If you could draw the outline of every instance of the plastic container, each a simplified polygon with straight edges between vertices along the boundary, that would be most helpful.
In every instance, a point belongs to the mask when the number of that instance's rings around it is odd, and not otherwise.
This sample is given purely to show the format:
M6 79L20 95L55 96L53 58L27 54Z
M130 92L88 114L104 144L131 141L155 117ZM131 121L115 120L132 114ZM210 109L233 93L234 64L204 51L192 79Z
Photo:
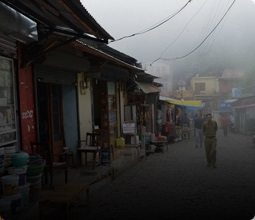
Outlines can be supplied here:
M30 184L30 197L31 201L35 202L35 201L39 200L41 192L42 184L41 178L37 180L38 181L32 182Z
M24 186L26 183L26 179L27 173L26 175L27 170L27 166L22 166L24 167L9 167L8 169L8 173L12 175L16 175L15 174L19 176L19 186Z
M136 145L139 144L139 136L138 135L135 135L131 136L131 143L132 145Z
M25 152L21 152L23 151L19 152L18 152L12 156L12 165L16 167L19 167L27 165L29 161L29 154Z
M18 175L8 175L1 177L1 180L3 192L4 195L13 195L18 193L18 189L19 177Z
M19 186L19 193L21 193L22 197L22 206L25 207L29 206L30 200L30 183L27 183L27 184L23 186Z
M40 181L41 183L42 174L38 174L40 175L32 176L27 176L27 182L31 184L32 186L35 182L35 184L39 182Z
M5 211L10 210L11 201L8 199L0 199L0 211L1 213Z
M43 160L41 164L35 165L28 165L27 172L27 176L37 176L43 172L45 165L45 161Z
M0 201L0 211L2 219L8 219L10 217L11 207L11 201L9 199L5 199L1 198Z
M122 137L120 137L116 139L116 147L125 147L125 139Z
M5 154L4 157L4 167L7 168L11 166L12 164L12 156L14 155Z
M20 193L16 193L18 194L7 196L3 196L3 199L8 200L10 201L11 213L11 214L15 214L19 212L21 210L22 204L22 195Z

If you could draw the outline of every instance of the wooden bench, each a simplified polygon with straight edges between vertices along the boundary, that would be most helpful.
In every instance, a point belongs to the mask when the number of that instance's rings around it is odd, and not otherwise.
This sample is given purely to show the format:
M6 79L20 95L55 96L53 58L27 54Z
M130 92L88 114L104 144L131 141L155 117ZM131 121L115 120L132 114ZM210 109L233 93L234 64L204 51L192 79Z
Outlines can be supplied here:
M50 192L44 200L39 201L39 218L43 220L43 217L44 209L48 207L54 208L61 207L65 210L61 209L65 212L65 219L69 219L68 218L70 207L70 205L74 203L80 197L81 193L85 191L86 189L86 205L88 208L89 204L89 184L85 182L81 182L83 183L70 183L63 186L55 189L55 190Z

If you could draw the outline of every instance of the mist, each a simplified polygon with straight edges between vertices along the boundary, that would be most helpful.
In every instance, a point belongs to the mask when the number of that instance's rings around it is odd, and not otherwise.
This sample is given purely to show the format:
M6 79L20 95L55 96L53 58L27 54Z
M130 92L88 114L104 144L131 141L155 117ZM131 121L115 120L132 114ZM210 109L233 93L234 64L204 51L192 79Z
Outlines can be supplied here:
M182 78L186 73L204 75L220 75L224 69L239 69L245 72L255 70L254 64L255 54L255 32L253 27L255 26L255 4L250 0L237 0L216 29L199 48L188 56L184 58L176 60L170 59L186 55L200 44L217 24L226 12L233 1L225 0L193 0L182 11L167 22L150 32L111 43L108 45L135 58L144 65L148 65L160 57L170 60L163 61L170 64L175 77ZM122 37L139 32L159 22L173 14L186 4L186 0L177 1L171 0L148 1L142 0L131 2L114 0L103 2L98 0L83 1L84 6L105 30L109 33L117 40Z

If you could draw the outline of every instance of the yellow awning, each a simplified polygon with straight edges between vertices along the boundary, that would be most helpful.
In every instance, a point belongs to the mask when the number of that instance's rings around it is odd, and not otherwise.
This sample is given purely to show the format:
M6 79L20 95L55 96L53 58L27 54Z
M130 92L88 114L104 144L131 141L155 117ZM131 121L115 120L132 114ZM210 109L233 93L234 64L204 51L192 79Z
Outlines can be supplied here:
M198 107L202 107L202 101L200 100L170 100L167 102L172 104L186 106Z

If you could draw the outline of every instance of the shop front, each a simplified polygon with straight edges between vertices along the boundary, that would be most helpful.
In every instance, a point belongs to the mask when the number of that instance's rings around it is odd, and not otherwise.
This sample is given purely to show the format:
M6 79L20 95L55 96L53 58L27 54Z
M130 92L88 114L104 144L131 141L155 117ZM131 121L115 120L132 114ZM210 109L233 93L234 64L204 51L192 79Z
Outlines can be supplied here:
M34 103L30 101L26 102L33 93L33 87L28 85L32 80L32 74L28 68L26 72L21 66L21 53L20 48L22 44L32 43L37 41L37 30L36 23L11 8L5 4L1 2L0 7L1 13L0 17L2 21L0 24L0 48L1 46L0 55L0 147L13 147L17 150L21 150L21 148L26 148L27 140L35 137L34 120Z
M151 83L147 82L137 82L131 83L127 86L131 89L127 91L127 97L125 105L125 113L124 115L125 119L125 123L130 123L134 124L135 130L134 134L125 135L126 142L131 145L139 145L141 142L141 146L144 148L150 141L155 140L157 129L157 125L156 121L157 115L157 103L160 89Z
M167 136L168 142L172 143L175 142L180 141L184 138L189 138L191 134L193 125L193 118L197 111L201 111L203 109L202 102L199 100L181 100L161 98L161 102L160 100L162 111L162 115L164 115L162 122L162 129L161 131L164 136Z
M82 71L86 71L90 65L83 57L72 55L70 51L65 49L62 49L48 54L42 64L38 64L34 66L35 84L37 125L38 133L38 140L42 142L48 142L52 148L53 154L57 154L63 152L63 148L65 147L75 154L77 150L77 140L79 140L79 128L78 105L78 95L77 81L77 74Z

